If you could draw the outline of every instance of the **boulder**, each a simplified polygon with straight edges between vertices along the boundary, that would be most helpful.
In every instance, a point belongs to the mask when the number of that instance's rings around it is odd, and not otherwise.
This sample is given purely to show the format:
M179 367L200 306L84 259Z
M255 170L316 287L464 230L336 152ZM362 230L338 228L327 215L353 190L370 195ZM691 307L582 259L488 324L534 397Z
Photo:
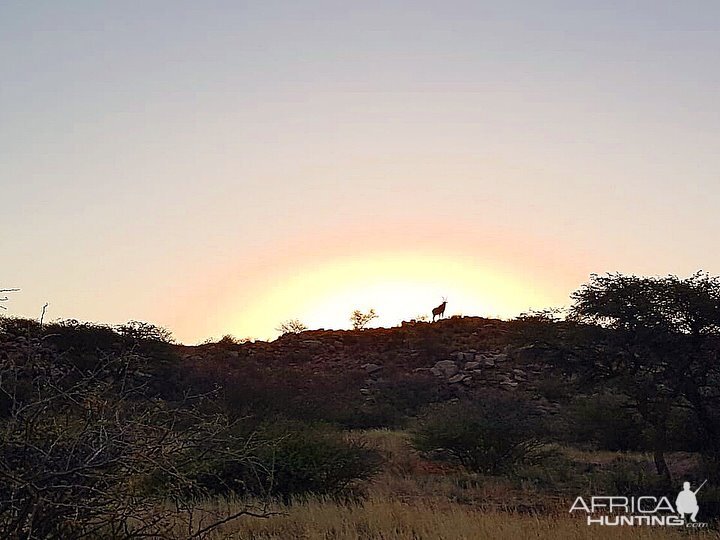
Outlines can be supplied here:
M449 378L457 374L459 370L458 366L454 361L450 360L445 360L436 362L433 368L440 371L443 375Z

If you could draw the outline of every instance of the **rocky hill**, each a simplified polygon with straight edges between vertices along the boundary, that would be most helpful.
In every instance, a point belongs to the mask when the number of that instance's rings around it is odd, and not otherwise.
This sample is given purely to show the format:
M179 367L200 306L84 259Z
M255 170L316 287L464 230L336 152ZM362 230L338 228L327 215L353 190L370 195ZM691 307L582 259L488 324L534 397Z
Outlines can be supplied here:
M285 335L272 342L233 343L228 341L191 347L179 347L178 351L194 372L205 378L212 372L217 382L247 393L257 392L257 388L249 388L248 379L260 386L269 385L277 390L312 399L308 394L331 393L328 399L363 403L368 407L394 400L400 394L415 394L409 399L437 401L470 396L481 390L531 393L542 410L551 411L557 406L542 396L542 388L552 377L552 367L545 361L542 346L518 339L512 322L476 317L454 317L433 323L409 322L397 327L350 331L317 330Z

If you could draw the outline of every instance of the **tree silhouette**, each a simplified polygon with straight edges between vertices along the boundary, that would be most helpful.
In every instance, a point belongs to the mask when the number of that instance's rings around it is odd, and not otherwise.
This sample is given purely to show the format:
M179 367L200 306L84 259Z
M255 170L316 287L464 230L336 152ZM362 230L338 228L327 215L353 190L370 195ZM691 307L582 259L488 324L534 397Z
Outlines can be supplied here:
M351 322L354 330L361 330L365 328L370 321L378 317L374 309L370 309L366 314L361 311L356 309L352 313L350 317Z
M701 426L704 458L710 477L720 478L720 367L717 360L720 343L720 277L698 272L683 280L673 275L665 277L642 277L613 274L604 276L592 275L590 281L572 295L575 304L571 307L570 319L585 325L594 334L581 355L593 376L611 382L628 397L650 428L656 471L670 480L670 472L665 461L668 435L668 418L673 407L684 406L693 410Z
M308 330L308 327L302 322L298 319L290 319L280 324L276 329L278 331L282 334L286 334L290 333L295 334Z

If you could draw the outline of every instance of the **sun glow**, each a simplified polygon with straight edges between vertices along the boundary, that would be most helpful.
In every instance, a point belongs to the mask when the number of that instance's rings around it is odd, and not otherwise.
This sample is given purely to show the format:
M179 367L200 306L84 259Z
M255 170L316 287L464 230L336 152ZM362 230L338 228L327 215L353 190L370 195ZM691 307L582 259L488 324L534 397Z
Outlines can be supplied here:
M239 335L247 335L266 339L277 334L268 332L284 320L298 318L311 328L349 328L349 313L355 309L367 310L374 307L379 316L371 325L390 326L424 315L429 317L431 308L440 303L443 296L448 298L447 316L457 314L496 317L512 317L531 308L546 307L550 301L541 287L536 287L510 272L497 269L472 258L412 253L393 253L359 257L341 257L326 261L322 264L297 268L291 273L275 276L272 285L246 303L242 313L232 321L232 327L239 329Z

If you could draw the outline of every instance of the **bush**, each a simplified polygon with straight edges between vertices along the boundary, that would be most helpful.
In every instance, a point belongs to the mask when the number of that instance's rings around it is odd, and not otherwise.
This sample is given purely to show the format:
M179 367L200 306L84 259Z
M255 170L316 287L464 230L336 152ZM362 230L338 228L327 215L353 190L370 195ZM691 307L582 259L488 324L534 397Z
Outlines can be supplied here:
M198 526L201 498L208 496L182 467L190 461L226 459L251 469L256 465L252 453L258 439L232 437L227 433L228 419L221 414L204 414L206 397L198 397L171 404L157 397L148 383L148 374L140 370L146 360L135 353L98 355L93 368L79 368L73 360L33 338L24 345L20 355L15 347L0 350L0 410L0 537L20 539L41 538L104 538L157 537L175 523L186 523L189 537L195 537L233 517L224 515ZM103 330L81 327L77 343L90 343L107 335Z
M495 474L512 472L518 465L538 462L546 455L542 450L543 442L540 436L538 417L526 402L499 395L485 396L481 401L449 403L434 407L420 419L412 434L413 447L422 452L443 451L469 469L480 473Z
M298 422L280 421L261 427L254 436L271 443L258 445L253 454L253 468L239 461L217 462L211 466L207 472L199 477L200 484L216 493L261 496L268 495L281 497L287 503L294 495L315 494L337 497L353 494L358 481L366 479L377 471L381 463L380 455L360 441L348 441L341 432L322 424L311 425Z
M174 343L171 331L153 324L140 321L130 321L124 324L116 326L115 329L119 334L135 341L153 341L165 343Z
M378 453L366 447L363 442L346 440L343 434L327 426L309 426L301 424L291 424L283 426L276 425L261 431L263 437L278 440L262 458L266 462L273 460L274 478L274 493L287 497L296 494L310 493L328 495L342 495L359 480L367 479L378 470L381 462Z
M308 330L308 327L298 319L290 319L280 324L276 329L281 335L288 334L298 334Z
M644 446L643 426L637 414L629 407L625 398L612 394L598 394L596 395L579 397L570 404L565 414L568 420L569 428L566 438L566 442L574 442L589 443L600 449L615 451L641 450Z
M600 478L601 483L605 485L605 491L614 495L629 496L645 495L668 496L668 488L667 479L657 475L652 465L646 461L640 461L626 457L619 457L611 462L608 469Z

